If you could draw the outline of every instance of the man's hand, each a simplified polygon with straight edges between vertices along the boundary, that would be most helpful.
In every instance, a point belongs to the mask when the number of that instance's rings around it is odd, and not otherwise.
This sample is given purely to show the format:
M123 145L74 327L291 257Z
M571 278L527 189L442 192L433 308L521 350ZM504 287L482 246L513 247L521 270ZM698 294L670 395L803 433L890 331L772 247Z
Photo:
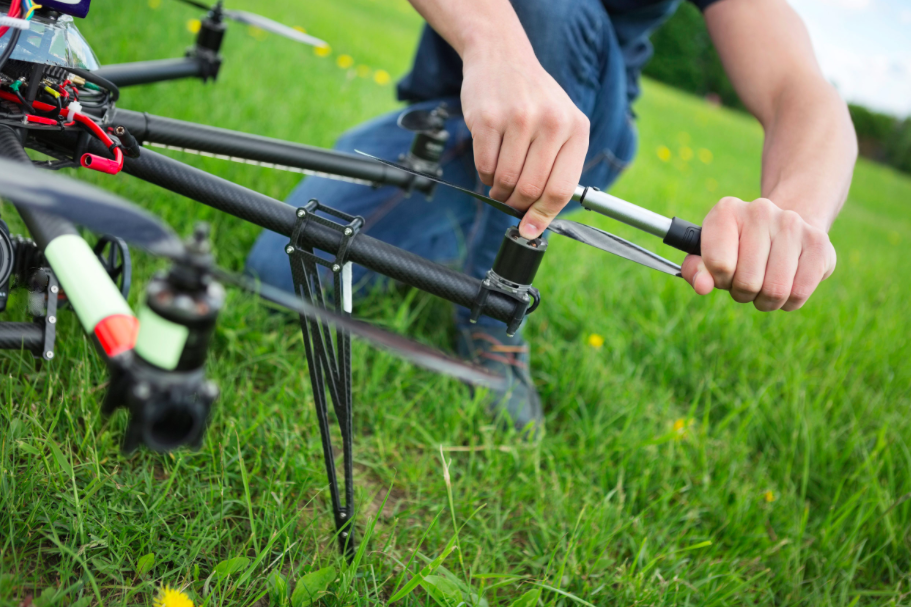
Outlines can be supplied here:
M783 310L788 311L799 309L816 289L820 282L831 275L836 266L836 253L825 231L808 223L796 212L779 208L769 199L761 198L749 203L729 196L721 200L704 219L702 234L702 256L688 255L682 267L682 275L700 295L708 294L714 288L728 290L735 301L742 303L752 302L759 311Z
M588 147L589 121L559 85L543 68L531 52L492 40L487 44L473 47L463 55L464 77L461 96L466 125L472 133L475 162L481 181L491 187L490 196L526 213L520 225L520 232L524 238L537 238L568 202L578 184Z
M509 0L411 0L412 4L457 52L463 61L462 108L466 123L472 134L476 167L483 183L492 187L490 196L526 213L520 225L520 233L527 238L539 237L550 222L570 200L580 178L588 146L589 122L556 81L541 65Z

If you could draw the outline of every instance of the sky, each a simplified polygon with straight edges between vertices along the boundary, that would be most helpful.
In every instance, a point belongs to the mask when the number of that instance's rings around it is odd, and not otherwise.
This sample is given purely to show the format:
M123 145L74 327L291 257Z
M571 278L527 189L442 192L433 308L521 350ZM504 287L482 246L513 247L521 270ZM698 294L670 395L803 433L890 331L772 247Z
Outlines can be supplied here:
M902 117L911 116L911 0L789 0L790 5L800 14L807 26L823 72L848 101L860 103L872 109Z

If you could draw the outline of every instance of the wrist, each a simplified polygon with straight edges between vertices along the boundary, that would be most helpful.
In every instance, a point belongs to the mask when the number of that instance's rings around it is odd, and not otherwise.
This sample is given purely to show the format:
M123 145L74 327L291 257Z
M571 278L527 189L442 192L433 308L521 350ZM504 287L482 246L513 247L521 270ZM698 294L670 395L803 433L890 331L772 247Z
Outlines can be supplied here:
M518 62L524 63L530 60L537 62L533 49L529 40L517 17L512 13L512 19L504 19L499 23L495 23L488 19L477 21L462 31L455 49L466 64L476 61L497 61Z
M804 221L814 227L827 233L835 219L840 204L836 205L827 200L822 199L819 195L807 194L803 195L797 194L789 194L777 187L766 197L783 210L789 210L798 213Z

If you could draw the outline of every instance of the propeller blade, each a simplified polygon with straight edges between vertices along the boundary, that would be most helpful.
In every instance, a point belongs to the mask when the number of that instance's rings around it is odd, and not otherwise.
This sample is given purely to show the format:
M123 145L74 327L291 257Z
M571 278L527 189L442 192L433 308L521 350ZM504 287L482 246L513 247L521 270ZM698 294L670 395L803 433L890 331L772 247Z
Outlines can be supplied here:
M156 255L172 258L183 256L184 245L170 227L153 215L106 191L76 180L70 179L0 159L0 195L17 205L58 216L97 233L117 236Z
M605 231L583 224L566 220L557 219L552 221L548 229L555 233L578 241L593 247L619 256L625 259L674 276L680 276L680 267L656 254ZM432 175L414 170L396 163L381 159L361 151L355 150L358 154L366 156L384 164L431 180L437 183L460 191L484 202L513 217L521 219L525 214L504 203L478 193L448 182Z
M180 0L180 1L205 11L211 11L213 7L207 5L202 3L195 0Z
M367 157L386 165L412 174L418 176L426 178L437 183L457 190L484 202L493 207L513 217L520 219L523 217L523 213L504 203L468 189L464 188L441 179L437 176L415 170L397 163L385 160L359 150L355 150L356 153Z
M0 159L0 195L14 204L61 217L95 232L115 236L159 256L179 260L185 257L185 246L169 227L153 215L108 192L82 182L51 174ZM217 278L258 295L264 299L311 319L327 322L416 365L469 383L503 391L507 389L506 379L476 366L450 357L410 339L310 304L292 294L216 267L207 269Z
M625 259L673 276L681 276L681 268L676 264L650 251L605 231L591 226L568 220L554 219L548 229L555 233L578 241L603 251L611 253Z
M234 274L220 268L213 268L211 272L214 277L221 281L251 292L268 301L311 319L329 323L339 329L346 331L378 348L385 350L420 367L455 378L474 385L485 386L498 391L504 391L508 388L506 379L478 366L448 356L434 349L402 336L341 314L312 305L295 295L271 286L257 282L245 276Z
M324 47L329 45L322 40L262 16L249 12L237 10L224 10L223 15L228 18L240 23L256 27L269 32L306 44L317 47Z

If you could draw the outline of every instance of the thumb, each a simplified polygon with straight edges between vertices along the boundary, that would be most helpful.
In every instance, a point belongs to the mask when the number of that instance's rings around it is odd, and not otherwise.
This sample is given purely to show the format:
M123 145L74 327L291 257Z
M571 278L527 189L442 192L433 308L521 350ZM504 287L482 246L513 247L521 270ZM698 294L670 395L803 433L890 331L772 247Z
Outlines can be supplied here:
M714 279L706 268L701 256L693 255L688 255L685 260L681 268L682 277L688 282L699 295L706 295L712 291L714 287Z
M523 238L530 239L538 238L549 225L559 210L552 213L542 205L540 201L528 208L520 223L519 228L520 234Z

